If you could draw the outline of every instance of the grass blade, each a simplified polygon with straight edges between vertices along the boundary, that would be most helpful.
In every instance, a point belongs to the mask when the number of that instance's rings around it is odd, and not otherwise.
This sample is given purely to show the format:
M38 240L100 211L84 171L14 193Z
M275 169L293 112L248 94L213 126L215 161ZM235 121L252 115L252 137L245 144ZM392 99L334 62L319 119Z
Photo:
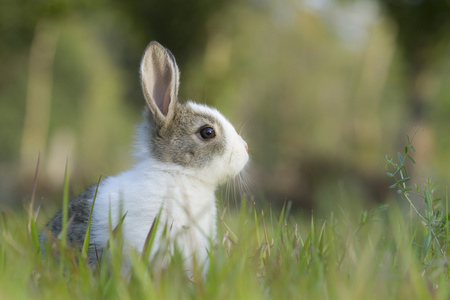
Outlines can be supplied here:
M154 219L146 239L142 253L141 258L142 261L148 261L150 256L151 250L155 239L158 226L159 225L162 212L162 208L161 208L156 218Z
M62 228L61 232L59 236L61 240L61 244L63 249L65 249L67 241L68 216L68 212L69 194L68 189L69 191L69 183L68 164L68 160L66 160L65 173L64 177L63 194L63 198L62 219Z
M34 215L33 211L34 209L35 196L36 192L37 184L37 179L39 170L40 162L40 154L39 152L38 156L36 168L35 175L34 175L32 191L30 204L29 209L29 215L30 217Z
M39 243L38 232L36 226L35 220L30 215L29 224L29 235L31 239L32 245L34 249L40 251L41 248L40 247Z
M87 228L85 235L84 241L83 243L82 250L81 254L84 259L87 259L88 252L89 248L90 240L90 234L91 222L93 210L95 203L97 195L99 185L101 181L102 176L100 176L98 181L94 196L92 202L91 206L90 211Z
M325 221L319 233L318 242L318 248L319 252L321 255L325 254L324 249L324 239L325 231L326 221Z
M431 212L432 212L432 202L431 195L430 191L428 187L425 187L424 190L424 199L427 206L428 211Z
M429 231L426 236L423 243L422 254L423 258L425 258L427 254L431 244L432 240L432 235L431 231Z
M255 221L256 227L255 225L256 232L256 236L258 243L261 243L261 240L259 230L259 224L257 214L256 205L254 201L253 204L253 208Z

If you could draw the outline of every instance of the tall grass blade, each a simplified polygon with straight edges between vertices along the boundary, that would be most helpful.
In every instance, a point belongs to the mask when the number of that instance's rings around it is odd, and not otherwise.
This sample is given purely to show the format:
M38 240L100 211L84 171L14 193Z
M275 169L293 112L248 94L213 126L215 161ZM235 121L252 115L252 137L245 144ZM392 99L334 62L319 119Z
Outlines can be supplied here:
M281 235L283 226L282 227L283 222L284 224L285 218L286 202L285 202L282 208L277 225L276 230L275 241L278 241Z
M323 255L325 254L324 240L325 232L326 221L325 221L319 233L318 240L318 249L320 254Z
M34 207L35 197L37 185L37 181L40 163L40 154L39 152L38 156L35 173L33 181L33 185L32 190L31 199L29 207L29 213L30 219L33 215L34 217L34 211L33 213ZM30 228L29 229L30 231Z
M122 270L121 269L123 257L123 249L122 229L123 223L126 217L127 213L126 213L118 220L118 224L113 228L113 224L111 214L111 209L109 209L108 220L108 227L109 239L104 251L106 252L109 251L109 256L111 259L113 270L115 277L120 278Z
M253 204L253 209L255 222L256 226L255 225L256 236L258 243L260 243L262 242L260 237L259 228L259 224L257 214L256 205L254 201Z
M92 202L90 210L87 228L85 235L84 241L83 243L82 250L81 254L84 259L87 259L90 241L90 233L92 216L93 210L95 203L97 195L99 185L101 181L102 177L103 176L100 176L97 184L94 196Z
M310 261L310 259L309 259L311 252L310 253L311 236L313 235L313 231L311 230L308 235L306 239L303 244L302 248L300 252L300 261L305 260L308 264Z
M446 250L445 252L447 256L449 253L449 234L450 236L449 227L449 213L448 189L448 185L446 188L446 199L445 218L445 237ZM448 269L450 269L449 267Z
M161 208L156 218L154 219L146 239L142 253L141 258L142 261L149 261L149 259L151 251L156 235L162 212L162 208Z
M263 225L265 237L266 240L267 248L266 247L269 257L270 255L271 250L270 252L270 245L271 247L269 240L269 235L268 233L266 224L264 216L264 211L261 212Z
M7 214L3 211L0 212L2 222L1 222L3 229L4 232L8 232L8 225L6 215Z
M33 183L33 188L31 192L31 198L30 205L29 209L28 214L32 219L34 217L35 222L37 216L34 212L34 204L36 197L37 180L39 171L39 167L41 162L41 154L39 151L38 158L36 165L36 170L34 174ZM31 230L30 225L31 227L30 221L28 224L28 231L30 231Z
M311 228L310 232L311 238L311 242L313 246L317 246L316 243L315 231L314 216L313 211L311 214Z
M64 180L63 191L63 198L62 219L62 229L60 235L62 248L65 249L67 241L68 216L69 191L69 184L68 163L68 158L66 161Z
M37 230L35 221L33 217L31 215L29 218L29 236L30 236L33 248L34 249L40 251L41 248L39 244L38 232Z
M3 244L4 243L0 244L0 271L4 271L6 263L6 250Z
M39 171L40 161L40 154L39 152L38 156L35 173L33 181L33 185L32 189L31 200L29 206L28 218L27 231L29 238L33 247L33 249L40 249L39 244L38 237L38 233L37 231L35 222L37 217L37 210L35 214L34 209L35 198L37 185L37 179Z
M123 223L126 217L127 213L125 213L119 220L118 224L116 226L112 231L112 233L113 237L117 237L121 234L122 230Z

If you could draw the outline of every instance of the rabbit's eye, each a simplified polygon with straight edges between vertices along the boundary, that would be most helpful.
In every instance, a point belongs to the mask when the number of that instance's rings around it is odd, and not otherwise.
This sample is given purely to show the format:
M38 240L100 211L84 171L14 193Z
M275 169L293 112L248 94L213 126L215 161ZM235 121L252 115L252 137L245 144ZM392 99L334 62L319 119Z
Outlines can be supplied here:
M202 129L201 129L198 134L201 139L205 139L205 140L214 138L216 135L216 134L213 128L209 127L207 127Z

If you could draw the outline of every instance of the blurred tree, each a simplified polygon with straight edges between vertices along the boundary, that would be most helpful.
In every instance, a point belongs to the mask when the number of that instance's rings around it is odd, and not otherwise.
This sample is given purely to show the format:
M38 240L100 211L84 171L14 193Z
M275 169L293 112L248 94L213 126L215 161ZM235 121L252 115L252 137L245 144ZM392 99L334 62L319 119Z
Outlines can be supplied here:
M405 107L408 111L409 120L406 124L407 128L402 128L400 132L410 131L416 126L424 129L422 133L417 136L416 145L420 150L417 159L425 164L429 164L435 155L436 135L439 125L430 122L432 108L430 99L436 99L437 89L431 88L436 73L436 65L444 54L439 52L442 44L449 41L450 19L450 2L442 0L378 0L387 14L397 27L397 44L401 51L405 62L405 88L406 100ZM438 107L435 100L432 107Z
M147 44L150 38L158 41L176 53L175 55L181 64L189 57L198 52L202 52L207 39L206 30L206 23L214 14L222 9L225 4L230 5L230 1L221 0L215 1L202 0L194 1L173 0L161 1L156 0L144 1L125 1L115 0L113 3L113 8L122 14L123 17L133 24L132 30L142 38L142 43Z
M20 133L12 132L12 129L21 128L23 124L23 118L17 118L25 109L27 96L30 97L30 91L26 88L27 82L26 74L31 77L34 72L39 74L40 69L53 68L54 53L57 42L58 29L60 25L59 21L78 11L87 10L91 7L84 1L65 1L61 0L49 1L34 1L20 0L16 1L0 0L0 63L2 67L0 73L0 109L3 113L0 122L2 128L9 128L0 137L0 144L5 145L0 151L0 159L7 161L16 160L19 154ZM30 55L40 59L31 62ZM51 76L53 71L49 69L47 73ZM39 86L40 82L35 82L34 86ZM31 46L34 41L35 47Z
M129 1L113 0L110 7L120 17L120 26L127 27L105 35L110 37L110 44L114 44L114 51L117 58L130 76L136 74L137 67L136 63L140 58L146 45L152 40L156 40L173 52L182 71L187 63L194 58L203 56L208 38L207 30L209 21L226 6L231 5L238 0L229 1L221 0L214 1L204 0L193 1L173 0L160 1L156 0L142 1L133 0ZM137 105L141 105L141 94L138 81L134 80L129 85L128 98L134 100ZM123 43L116 43L118 36Z
M450 2L439 0L379 0L382 6L390 17L396 24L398 31L398 44L401 49L407 65L408 89L410 106L412 110L413 121L421 121L426 112L424 95L420 81L423 75L438 56L433 52L441 41L450 37Z

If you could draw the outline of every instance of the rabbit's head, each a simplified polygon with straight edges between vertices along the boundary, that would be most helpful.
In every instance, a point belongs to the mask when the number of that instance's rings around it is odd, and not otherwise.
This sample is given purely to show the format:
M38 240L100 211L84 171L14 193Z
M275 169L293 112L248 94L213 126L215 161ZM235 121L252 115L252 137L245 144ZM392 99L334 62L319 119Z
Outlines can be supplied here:
M198 177L202 180L215 185L222 183L228 178L236 176L249 160L247 144L237 133L235 129L225 117L215 109L191 102L179 103L177 99L179 80L179 71L174 57L171 52L156 42L151 42L147 48L142 59L140 70L142 88L147 104L144 114L144 121L138 128L138 151L140 158L149 157L159 162Z

